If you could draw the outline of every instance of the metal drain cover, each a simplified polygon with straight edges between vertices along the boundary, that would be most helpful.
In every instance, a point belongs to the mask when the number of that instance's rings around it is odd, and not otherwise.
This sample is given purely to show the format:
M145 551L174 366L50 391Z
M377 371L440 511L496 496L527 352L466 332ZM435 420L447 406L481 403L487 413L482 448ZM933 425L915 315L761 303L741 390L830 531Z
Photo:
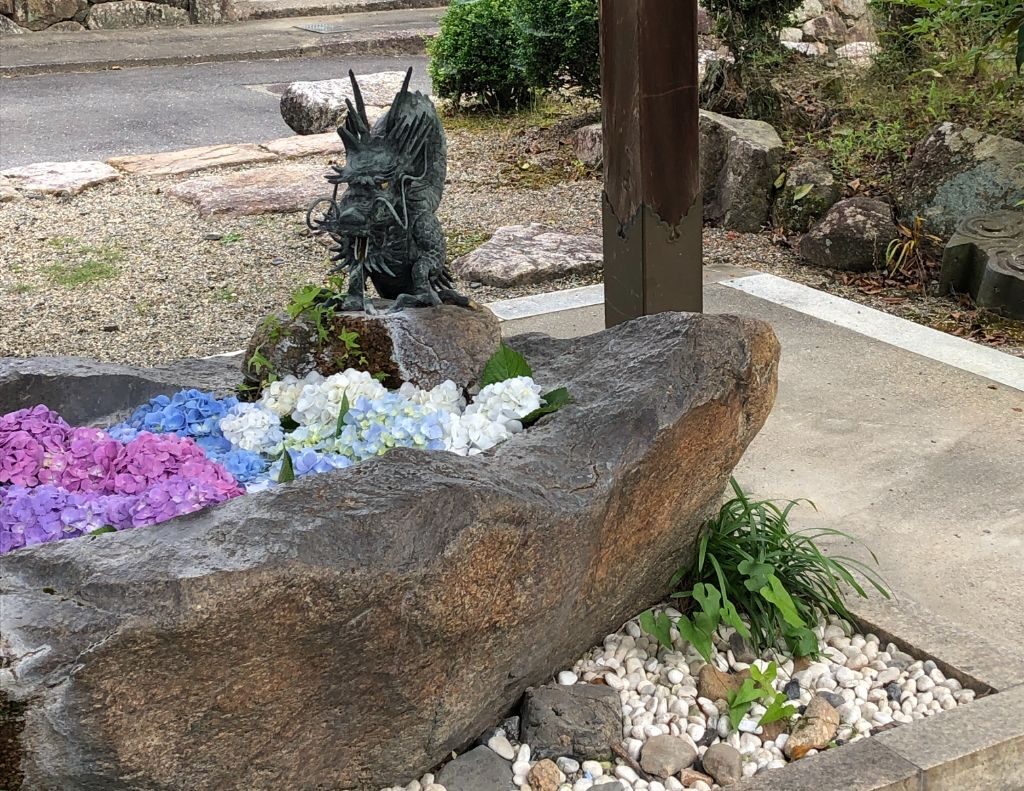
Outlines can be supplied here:
M328 22L324 23L310 23L293 26L298 29L320 34L333 34L347 32L351 32L352 29L347 27L347 23L337 22Z

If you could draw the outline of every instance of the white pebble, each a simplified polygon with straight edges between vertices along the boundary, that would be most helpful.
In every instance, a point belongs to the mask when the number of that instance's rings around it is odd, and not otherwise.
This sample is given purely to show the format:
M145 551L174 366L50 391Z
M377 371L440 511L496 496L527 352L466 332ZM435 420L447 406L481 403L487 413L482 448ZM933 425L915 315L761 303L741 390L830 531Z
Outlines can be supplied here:
M499 733L492 736L487 742L487 746L494 752L506 760L512 761L516 757L516 752L507 738L504 734Z
M568 686L576 684L579 680L577 675L571 671L562 671L557 674L557 680L558 684Z
M603 768L599 762L591 760L583 761L581 765L582 771L590 774L592 778L596 778L601 777L604 773Z
M631 784L635 784L640 778L632 768L622 765L615 766L614 772L615 776Z
M686 676L677 668L671 668L667 674L667 680L673 685L681 683Z
M524 743L520 745L518 752L516 757L517 761L526 762L530 762L531 754L530 746Z
M916 680L916 687L919 692L925 692L930 690L935 687L935 682L930 676L922 675Z
M512 771L514 775L524 777L529 773L531 766L528 761L517 760L512 765Z

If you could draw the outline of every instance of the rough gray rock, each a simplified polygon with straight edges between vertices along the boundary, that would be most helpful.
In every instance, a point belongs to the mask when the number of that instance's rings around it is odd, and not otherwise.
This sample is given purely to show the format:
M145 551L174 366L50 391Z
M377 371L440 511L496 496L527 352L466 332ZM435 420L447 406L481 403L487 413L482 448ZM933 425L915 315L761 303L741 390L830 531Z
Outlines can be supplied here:
M443 767L436 777L437 783L445 787L447 791L508 791L512 786L513 776L510 763L485 746L479 746L454 759Z
M833 11L829 11L806 22L802 27L804 40L821 42L827 44L843 44L846 40L847 27L841 15Z
M396 387L407 381L429 389L449 379L465 389L477 383L486 363L499 347L501 339L500 323L490 310L477 306L475 310L449 305L388 313L382 301L380 312L373 316L358 312L335 313L328 330L327 341L322 341L315 322L304 314L292 321L286 314L278 314L262 321L250 342L242 364L247 381L259 383L271 372L278 377L292 375L300 378L315 369L327 375L351 368L385 374L385 386ZM360 351L349 350L341 336L342 331L356 332ZM269 364L269 372L250 365L257 348Z
M644 743L640 759L641 768L646 772L663 778L667 778L691 766L697 758L697 751L685 740L677 736L667 735L661 735L650 738Z
M169 5L143 0L118 0L114 2L100 3L91 7L85 21L85 27L89 29L114 29L161 26L170 27L187 25L191 21L186 10Z
M73 20L67 20L50 26L47 30L53 32L78 32L87 29L80 23Z
M574 275L585 275L599 272L603 264L603 245L601 237L566 234L540 224L534 223L528 225L508 226L497 229L491 239L452 263L452 268L462 279L497 287L509 287L535 284Z
M42 403L61 414L72 425L91 423L133 408L157 395L186 387L213 391L220 395L230 394L240 381L237 358L222 357L179 361L171 365L154 368L139 368L98 362L80 358L55 357L51 358L0 358L0 414Z
M703 188L704 217L706 221L736 231L755 232L768 222L775 182L779 174L784 147L775 129L769 124L761 121L736 119L702 110L700 114L700 171Z
M711 776L719 785L726 787L737 784L742 778L742 760L739 751L727 743L719 743L709 746L702 759L702 764L705 772Z
M86 3L81 0L24 0L14 3L13 12L13 20L24 28L35 31L44 29L58 22L71 19L81 10L85 8ZM4 32L13 32L5 29Z
M801 238L799 245L799 257L806 262L819 267L849 271L864 272L885 267L886 248L895 235L895 229L889 205L878 200L858 197L840 201L831 208L823 219Z
M23 707L23 728L16 740L24 781L0 778L0 786L34 790L117 791L146 788L338 788L371 791L427 771L500 718L528 687L538 685L626 620L669 594L671 573L691 560L700 527L717 506L732 469L769 414L776 390L778 342L764 322L729 316L666 313L641 318L593 335L563 341L536 334L509 339L529 360L542 387L566 386L575 401L494 450L471 458L401 449L355 467L309 478L148 528L25 548L0 557L0 679L7 704ZM90 389L76 387L64 398L90 401Z
M820 219L840 198L841 192L834 176L827 166L816 160L804 158L787 170L784 186L776 192L773 211L773 224L789 231L801 233L807 231L813 223Z
M350 79L346 78L317 81L301 81L291 83L281 96L280 109L284 122L298 134L316 134L331 131L343 124L347 114L346 98L354 102ZM382 72L357 76L371 125L386 111L401 88L405 77L405 72Z
M573 138L573 147L576 158L586 167L595 168L602 166L604 156L603 145L603 130L600 122L581 127L575 131Z
M13 20L6 16L0 15L0 35L14 35L23 34L27 31L14 22Z
M1024 211L1004 211L966 218L959 226L944 250L940 282L940 293L970 293L979 306L999 310L1013 318L1024 320Z
M947 122L937 125L926 138L916 145L902 189L901 198L904 220L911 221L918 215L926 221L925 230L949 238L964 217L1015 208L1024 198L1024 144L1007 138L984 134L976 130Z
M612 746L621 742L622 706L617 692L609 687L598 685L579 685L565 686L552 684L526 691L521 714L522 725L521 740L531 746L532 755L538 758L550 758L568 756L583 760L609 760L613 757Z

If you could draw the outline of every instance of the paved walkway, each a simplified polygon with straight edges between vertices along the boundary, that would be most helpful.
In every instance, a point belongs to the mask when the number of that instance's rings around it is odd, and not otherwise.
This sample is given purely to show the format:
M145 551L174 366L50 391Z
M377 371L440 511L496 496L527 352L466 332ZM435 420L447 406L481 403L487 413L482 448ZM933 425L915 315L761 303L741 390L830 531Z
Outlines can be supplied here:
M988 635L1018 657L1024 648L1024 434L1024 384L1021 390L836 325L829 314L818 318L743 291L744 280L729 280L737 273L708 270L704 299L707 312L744 314L771 322L781 341L780 387L775 409L735 472L742 485L762 496L813 499L819 512L803 507L794 514L797 526L831 526L860 538L877 553L883 575L898 592L966 630ZM592 306L506 322L505 332L542 331L565 337L603 329L603 307ZM1024 360L1006 355L1002 378L1024 383ZM833 547L865 558L863 550L832 543ZM948 337L936 332L939 346Z
M346 55L375 55L423 52L424 37L435 33L444 8L420 8L328 16L272 19L220 25L196 25L187 27L29 34L3 37L0 43L0 76L97 70L140 66ZM339 24L344 30L326 35L304 30L298 26L316 23Z
M414 56L371 57L333 56L319 58L154 67L87 73L60 73L0 80L0 169L38 162L105 158L128 153L160 152L204 145L268 140L294 134L282 120L279 109L279 95L291 81L344 77L350 68L358 74L414 68L414 89L430 91L426 57Z

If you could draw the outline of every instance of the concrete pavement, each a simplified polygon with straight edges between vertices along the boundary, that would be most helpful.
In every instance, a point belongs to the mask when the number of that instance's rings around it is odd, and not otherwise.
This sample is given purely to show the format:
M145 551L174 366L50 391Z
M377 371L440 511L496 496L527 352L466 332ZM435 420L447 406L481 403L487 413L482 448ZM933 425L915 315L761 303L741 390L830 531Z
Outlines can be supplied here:
M325 16L262 20L222 25L198 25L176 28L145 28L121 30L98 30L4 36L0 44L0 76L85 71L153 65L348 55L422 54L425 37L435 34L444 8L417 8ZM316 23L339 23L344 32L322 34L297 27Z
M985 634L1019 657L1024 645L1024 475L1024 392L721 284L712 269L705 281L706 312L742 314L771 322L781 341L780 388L774 411L735 472L740 483L758 495L780 498L809 498L819 510L802 507L793 514L796 527L835 527L860 539L878 555L881 572L900 597L914 601L969 632ZM603 329L602 305L506 322L504 332L541 331L564 337ZM867 559L865 550L842 541L829 541L829 550ZM1008 365L1024 367L1024 361L1009 357Z
M140 68L92 73L39 75L0 81L0 169L48 160L101 159L120 154L157 152L206 145L266 140L294 134L284 123L279 112L279 93L292 81L343 77L351 67L358 74L414 68L414 87L427 92L431 88L424 57L403 56L397 57L333 57Z

